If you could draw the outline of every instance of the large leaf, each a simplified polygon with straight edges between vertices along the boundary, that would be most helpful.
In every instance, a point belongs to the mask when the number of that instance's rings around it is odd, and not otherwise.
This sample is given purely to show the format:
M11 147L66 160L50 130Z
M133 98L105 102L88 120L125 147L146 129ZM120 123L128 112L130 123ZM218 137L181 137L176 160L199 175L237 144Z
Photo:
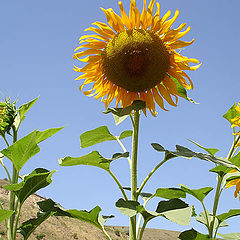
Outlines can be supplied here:
M11 160L17 170L20 171L20 170L28 160L40 151L40 149L38 145L37 144L61 130L63 128L51 128L53 129L48 129L44 131L39 131L35 130L26 136L22 138L7 148L3 149L1 152L2 154Z
M38 168L28 175L26 175L21 183L17 184L12 184L3 186L4 188L15 192L17 196L20 203L21 204L32 194L41 189L49 185L52 181L51 179L52 175L55 171L48 172L50 171L47 170L42 168Z
M235 166L240 166L240 151L239 153L230 159L229 160L230 162L234 164L234 166L233 167L229 167L221 165L214 168L210 170L211 172L222 173L220 174L225 174L229 172L233 169L235 169Z
M235 107L238 105L235 104L222 116L229 121L231 124L231 119L232 119L240 115L236 110Z
M189 139L188 140L193 143L199 147L203 149L210 154L214 156L215 154L216 153L220 150L216 148L208 148L204 147L197 143Z
M102 126L95 129L88 131L87 131L80 135L81 147L84 148L106 141L116 140L116 137L111 134L108 129L107 126Z
M140 100L135 100L131 105L125 108L109 108L104 112L105 114L112 113L115 121L116 126L126 119L129 114L134 110L141 110L145 108L146 108L146 103Z
M37 130L35 130L29 134L16 142L12 145L7 148L2 150L1 153L5 156L11 160L17 170L19 171L24 165L28 160L40 151L40 149L37 144L36 140Z
M103 169L107 171L109 171L110 162L106 160L109 160L100 155L101 154L97 151L92 151L92 152L86 155L79 157L72 157L68 156L64 158L59 159L59 164L62 166L69 166L82 165L86 165L95 166Z
M230 210L226 213L221 214L216 216L220 223L229 218L240 215L240 209L232 209Z
M65 127L61 127L59 128L53 128L42 131L37 131L36 134L36 140L37 144L41 142L55 134L59 131Z
M1 223L1 222L5 220L11 216L14 212L14 211L4 209L0 209L0 225Z
M221 234L218 233L218 235L224 238L224 240L239 240L240 238L240 233L235 233Z
M24 239L25 240L27 240L29 237L34 231L37 227L51 216L55 213L54 212L42 213L39 212L37 215L37 217L35 218L30 219L22 223L19 227L17 231L18 232L23 235Z
M214 189L211 187L206 187L198 189L191 189L184 185L180 184L182 190L187 193L193 196L199 200L199 201L203 202L204 198Z
M98 214L101 212L101 207L97 206L90 211L72 209L70 210L66 210L58 204L51 200L52 199L47 199L47 200L36 203L39 205L41 211L45 213L53 212L55 216L65 216L77 219L82 221L87 222L97 227L102 230L103 230L103 225L107 219L114 217L112 216L102 216Z
M212 155L200 153L194 152L191 150L182 146L176 145L176 151L171 153L176 155L177 156L186 158L190 159L194 157L203 160L209 161L214 163L217 164L223 165L223 166L236 169L240 171L240 169L234 164L230 161L226 160L225 159L216 157Z
M139 202L130 200L127 201L123 199L119 199L116 203L117 204L115 204L118 210L125 215L130 216L128 217L132 217L136 215L137 213L137 207L140 205Z
M208 235L205 235L198 232L192 228L193 229L187 230L185 231L180 234L178 238L182 240L211 240Z
M15 121L14 126L15 124L16 129L18 129L21 123L25 118L25 115L28 111L34 104L38 99L40 97L37 97L37 98L31 101L20 106L18 110L18 116Z
M110 163L114 160L121 158L125 158L129 156L129 152L121 153L117 153L113 155L111 159L104 158L98 151L92 151L92 152L86 155L79 157L72 157L68 156L64 158L60 158L59 160L59 164L62 166L67 166L86 165L95 166L103 169L107 171L109 171L110 165Z
M181 189L177 188L158 188L155 193L154 196L168 199L179 198L184 198L186 197L186 193Z
M171 200L159 202L157 209L155 212L146 210L143 206L138 206L137 209L139 213L141 213L145 221L149 221L154 218L160 216L165 218L171 221L181 225L189 225L192 215L192 207L188 205L179 199L171 199Z

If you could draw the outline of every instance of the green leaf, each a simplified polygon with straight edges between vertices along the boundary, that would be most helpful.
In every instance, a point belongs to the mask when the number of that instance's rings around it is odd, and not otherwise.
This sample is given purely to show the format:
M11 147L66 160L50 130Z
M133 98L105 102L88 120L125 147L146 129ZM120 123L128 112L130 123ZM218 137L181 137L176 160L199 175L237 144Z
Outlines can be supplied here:
M240 169L234 164L230 161L226 160L225 159L216 157L212 155L200 153L194 152L191 150L182 146L176 145L176 151L174 152L169 152L179 157L182 157L190 159L194 157L199 159L208 161L213 162L213 163L222 165L226 167L230 167L236 169L240 171Z
M129 114L134 110L137 111L137 110L141 110L145 108L146 108L146 103L140 100L135 100L131 105L125 108L109 108L104 112L103 113L105 114L112 113L115 121L116 126L126 119Z
M38 168L28 175L26 175L21 183L17 184L12 184L3 186L4 188L9 190L15 192L21 205L30 195L31 195L40 189L41 189L49 185L52 181L51 179L52 175L55 171L48 172L50 171L47 170L42 168Z
M165 218L171 221L181 225L189 225L192 214L193 213L192 208L182 201L178 199L170 199L172 200L165 201L161 201L158 205L157 211L155 212L150 211L146 210L143 206L138 206L137 209L139 213L141 213L145 221L149 221L154 218L160 216Z
M37 144L36 139L37 130L34 130L34 131L19 140L12 145L7 148L2 150L1 153L5 156L11 160L17 170L19 171L24 165L28 160L40 151L40 149Z
M122 132L119 137L120 140L125 138L130 137L133 135L133 131L131 130L127 130L123 132Z
M111 134L108 129L107 126L102 126L95 129L85 132L82 135L81 133L80 139L81 143L81 147L84 148L100 143L105 141L109 141L116 140L116 137Z
M153 143L151 144L153 148L157 151L163 152L164 151L165 153L166 149L165 151L164 147L157 143Z
M107 159L100 155L98 151L92 151L92 152L86 155L79 157L72 157L68 156L64 158L59 159L59 164L62 166L69 166L82 165L86 165L95 166L103 169L107 171L109 171L110 163L109 159Z
M178 238L182 240L209 240L212 239L208 237L210 236L202 234L198 232L192 228L191 230L188 230L181 233Z
M179 198L184 198L186 197L186 193L181 189L177 188L158 188L155 193L154 196L168 199Z
M229 172L233 169L237 169L236 168L235 166L240 166L240 151L239 153L230 159L228 160L233 164L235 165L233 167L221 166L223 165L221 165L214 168L209 171L217 173L225 174Z
M208 227L209 225L207 224L210 224L213 220L214 219L214 223L213 228L216 229L218 227L225 227L229 225L224 221L220 222L218 222L220 221L216 218L213 218L213 216L207 209L207 214L206 216L205 212L201 212L198 217L195 217L195 220L203 224Z
M224 238L224 240L239 240L240 238L240 233L235 233L221 234L218 233L218 235Z
M11 160L17 170L20 171L20 170L28 160L40 151L40 149L38 145L37 144L56 133L57 132L63 128L51 128L53 129L48 129L44 131L39 131L35 130L26 136L22 138L7 148L3 149L1 152L2 154Z
M220 150L216 148L208 148L204 147L197 143L189 139L188 140L193 143L199 147L203 149L210 154L214 156L215 154L216 153Z
M137 208L140 204L136 201L127 200L129 201L127 201L123 199L119 199L116 203L117 204L115 204L118 210L125 215L130 216L128 217L132 217L136 215L137 213Z
M191 189L184 185L180 184L182 190L187 193L193 196L201 202L203 202L204 198L214 189L211 187L206 187L198 189Z
M14 212L14 211L4 209L0 209L0 225L1 223L2 222L11 216Z
M180 95L182 97L188 101L192 103L199 104L197 103L193 100L194 99L188 98L186 89L178 82L178 80L170 75L168 75L174 82L176 86L177 90L177 91Z
M229 218L240 215L240 209L232 209L230 210L226 213L221 214L216 216L220 223Z
M36 134L36 143L39 143L50 137L58 132L65 127L61 127L59 128L54 128L48 129L44 131L37 131Z
M37 218L33 218L26 221L22 223L19 227L17 231L18 232L24 237L24 240L27 240L30 236L35 230L37 227L51 216L55 213L54 212L42 213L39 212L37 215Z
M224 118L230 122L231 125L231 119L232 119L240 115L236 110L235 107L238 105L234 104L223 116Z
M66 210L58 204L51 200L52 199L47 199L47 200L36 203L39 205L41 211L46 213L50 212L54 212L55 217L56 216L65 216L77 219L82 221L87 222L97 227L102 230L104 229L103 225L107 219L114 217L112 216L100 216L99 214L101 211L101 207L97 206L90 211L72 209L70 210Z
M20 106L18 110L19 118L18 123L14 126L16 126L16 129L18 129L21 123L25 118L25 115L28 111L35 103L38 99L40 97L38 97L33 100Z

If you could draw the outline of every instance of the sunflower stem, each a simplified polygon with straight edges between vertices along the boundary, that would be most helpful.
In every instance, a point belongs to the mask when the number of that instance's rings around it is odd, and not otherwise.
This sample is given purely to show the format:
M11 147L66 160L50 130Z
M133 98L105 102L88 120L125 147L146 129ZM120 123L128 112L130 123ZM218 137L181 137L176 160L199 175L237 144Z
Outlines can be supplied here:
M14 211L14 212L10 217L8 223L8 240L15 240L14 235L14 230L15 212L15 199L16 195L12 190L10 193L10 210ZM13 168L12 179L11 184L14 184L18 182L19 170L18 172L14 165L13 163ZM13 126L13 142L14 144L17 140L17 131Z
M133 201L137 201L138 197L137 192L137 159L138 143L139 125L140 115L140 111L134 111L133 124L133 131L132 150L131 170L131 200ZM132 216L134 217L130 217L130 227L129 231L130 235L130 240L136 240L136 216Z

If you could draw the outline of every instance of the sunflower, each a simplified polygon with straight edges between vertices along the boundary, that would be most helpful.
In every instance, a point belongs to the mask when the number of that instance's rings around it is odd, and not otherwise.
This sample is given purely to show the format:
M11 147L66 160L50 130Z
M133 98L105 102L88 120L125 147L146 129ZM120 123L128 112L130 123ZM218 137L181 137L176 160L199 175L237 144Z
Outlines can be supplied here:
M97 99L101 98L107 108L114 99L116 100L116 106L127 107L135 100L141 100L146 102L146 108L154 115L156 115L155 106L155 102L165 111L164 100L173 106L177 106L178 96L183 97L178 90L178 86L188 90L194 88L190 78L185 72L185 70L195 71L200 65L190 66L190 63L199 64L198 60L181 55L177 49L191 45L194 41L187 42L179 40L190 31L190 26L184 31L182 31L186 26L185 22L175 29L170 28L179 15L178 9L170 20L171 11L168 11L165 15L160 18L160 6L158 2L156 4L157 9L154 15L153 11L155 4L155 0L151 0L147 8L146 0L144 0L143 9L141 13L137 7L135 0L131 0L129 13L128 17L120 0L119 4L121 15L117 15L112 9L102 9L106 17L108 24L100 22L94 22L91 27L84 31L92 31L93 34L80 37L80 46L74 50L77 51L73 57L87 64L82 68L74 66L75 71L84 73L75 80L85 79L84 83L80 86L80 92L84 85L91 83L93 84L91 89L83 92L86 96L93 96Z

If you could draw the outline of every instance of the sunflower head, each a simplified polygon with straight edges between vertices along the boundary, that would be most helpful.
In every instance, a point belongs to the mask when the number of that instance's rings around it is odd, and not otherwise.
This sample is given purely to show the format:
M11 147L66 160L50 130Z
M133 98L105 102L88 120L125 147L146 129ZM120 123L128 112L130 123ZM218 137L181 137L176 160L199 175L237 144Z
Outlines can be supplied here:
M0 135L4 136L7 131L8 134L13 124L16 114L16 110L14 102L12 105L9 101L9 100L4 101L6 102L0 102Z
M144 0L143 9L140 13L135 0L130 0L130 5L129 16L125 11L121 1L119 2L120 12L119 16L111 9L102 9L106 16L108 24L97 22L93 23L93 26L85 30L95 32L90 35L85 35L80 38L80 46L75 50L74 59L87 63L83 68L74 67L75 71L84 73L76 79L84 79L83 83L80 87L80 91L87 84L92 83L92 88L84 92L87 96L95 96L96 99L101 98L106 107L115 99L118 108L119 103L122 107L126 107L132 104L134 100L141 100L146 102L146 108L154 115L156 115L155 106L156 102L161 108L166 110L164 106L164 99L172 106L177 106L178 97L184 97L179 90L178 92L179 87L189 89L193 88L192 81L184 70L196 70L200 65L190 67L190 63L200 63L195 59L186 57L180 54L178 50L193 43L194 40L187 42L179 40L189 32L190 27L183 31L187 24L181 24L177 29L171 29L171 27L179 15L178 9L170 20L171 11L160 17L160 7L159 2L155 4L155 0L151 0L148 6ZM156 5L156 13L153 12Z

